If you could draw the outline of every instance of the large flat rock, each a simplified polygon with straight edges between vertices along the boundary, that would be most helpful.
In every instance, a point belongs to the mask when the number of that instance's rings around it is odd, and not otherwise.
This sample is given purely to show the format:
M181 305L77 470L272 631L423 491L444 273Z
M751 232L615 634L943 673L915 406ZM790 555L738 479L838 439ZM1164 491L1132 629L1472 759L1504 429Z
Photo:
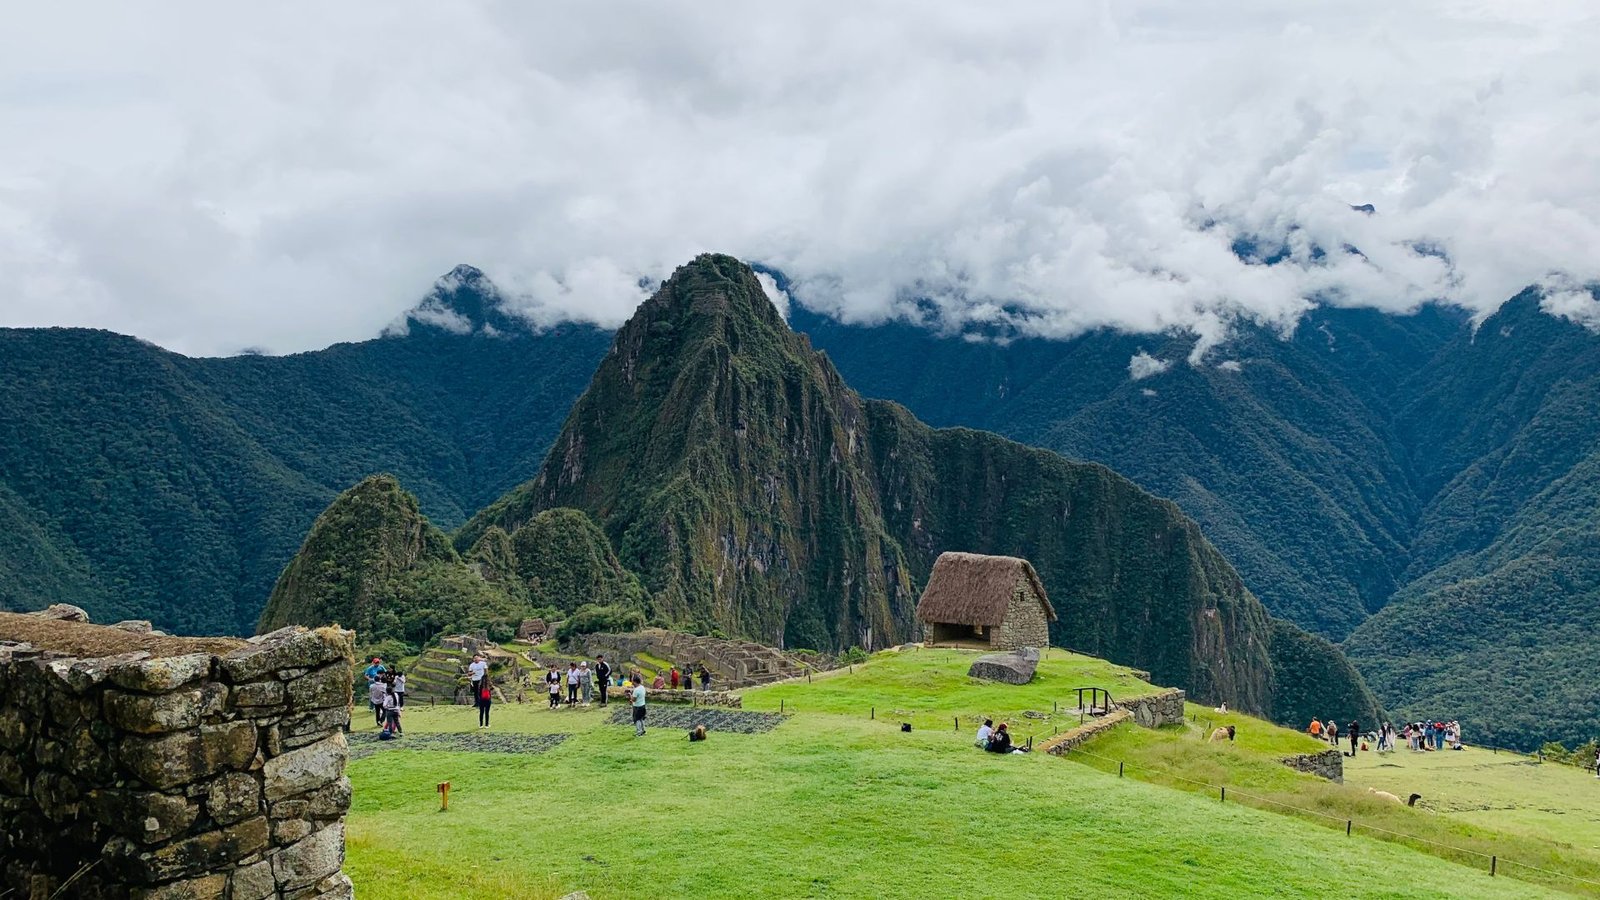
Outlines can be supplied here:
M1039 651L1034 648L1022 648L1014 651L986 654L974 661L968 672L969 677L1018 685L1027 684L1034 676L1039 660Z

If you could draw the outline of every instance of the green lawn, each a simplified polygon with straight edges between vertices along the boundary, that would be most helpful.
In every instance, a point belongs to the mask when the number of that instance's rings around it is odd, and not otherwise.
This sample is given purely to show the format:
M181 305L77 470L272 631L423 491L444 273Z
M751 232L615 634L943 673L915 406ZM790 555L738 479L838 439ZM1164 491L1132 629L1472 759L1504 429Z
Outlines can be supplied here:
M1067 758L1111 774L1121 761L1127 776L1216 799L1219 785L1228 787L1228 799L1299 817L1342 834L1349 821L1355 833L1404 843L1466 865L1487 867L1490 856L1500 856L1502 872L1581 894L1600 896L1600 886L1587 886L1573 880L1514 868L1510 860L1600 883L1600 853L1592 852L1593 843L1573 846L1573 836L1531 827L1517 827L1516 822L1487 810L1476 816L1441 815L1431 807L1412 809L1367 793L1370 785L1405 798L1401 783L1375 781L1368 777L1376 768L1376 753L1361 753L1353 767L1346 757L1347 783L1340 785L1299 773L1278 762L1285 755L1326 750L1328 745L1300 733L1238 714L1218 715L1208 708L1189 707L1197 722L1155 730L1123 726L1093 740ZM1595 787L1579 776L1577 786L1590 788L1584 795L1574 793L1566 805L1568 813L1592 826L1595 820ZM1206 740L1210 728L1234 723L1238 739L1232 743L1212 743ZM1521 789L1518 781L1497 782L1494 773L1481 773L1482 782L1507 795ZM1537 780L1536 768L1523 765L1513 769L1525 783ZM1543 789L1574 782L1567 777L1544 782ZM1580 770L1569 769L1560 775L1584 775Z
M1465 897L1547 897L1535 886L1482 873L1401 847L1237 805L1109 774L1041 754L998 757L971 749L968 728L899 730L894 721L870 720L851 705L879 683L901 703L990 712L1031 708L1057 690L968 685L961 660L927 652L885 658L812 685L780 685L746 695L751 707L773 708L792 697L800 710L772 732L754 735L716 733L705 743L689 744L681 731L658 729L637 740L627 727L606 725L599 709L550 711L537 704L498 706L492 732L479 732L471 708L417 708L406 714L408 732L459 731L478 737L510 732L569 733L566 742L538 756L385 748L349 767L356 791L349 821L348 869L362 898L546 898L583 888L596 897L914 897L1091 894L1098 897L1313 895L1380 892L1395 897L1436 897L1441 883ZM1051 656L1050 680L1088 677L1082 657ZM451 810L440 813L435 784L452 782ZM929 678L945 686L946 697L919 692Z
M910 721L917 729L955 731L958 716L963 731L974 732L984 716L1007 722L1017 739L1043 738L1079 724L1080 716L1067 708L1076 708L1078 687L1100 687L1119 699L1144 696L1161 690L1131 675L1132 670L1095 658L1051 648L1043 657L1033 682L1022 687L972 680L964 673L979 654L974 651L926 649L879 654L869 663L816 675L813 681L793 681L742 691L745 709L830 713L847 717L888 719L895 723Z
M1572 845L1600 856L1600 779L1575 767L1538 762L1530 757L1469 747L1462 751L1415 753L1402 749L1391 755L1361 754L1355 762L1346 761L1347 782L1373 787L1403 796L1419 792L1428 806L1451 818Z

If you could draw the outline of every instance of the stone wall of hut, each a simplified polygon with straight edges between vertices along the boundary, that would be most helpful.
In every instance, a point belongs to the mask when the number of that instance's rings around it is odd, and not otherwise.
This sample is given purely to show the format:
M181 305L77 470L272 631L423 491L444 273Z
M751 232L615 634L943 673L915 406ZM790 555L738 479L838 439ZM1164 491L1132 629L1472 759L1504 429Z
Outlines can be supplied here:
M990 642L993 649L1008 650L1025 647L1044 648L1049 645L1049 623L1041 600L1026 577L1018 577L1003 622L990 630Z

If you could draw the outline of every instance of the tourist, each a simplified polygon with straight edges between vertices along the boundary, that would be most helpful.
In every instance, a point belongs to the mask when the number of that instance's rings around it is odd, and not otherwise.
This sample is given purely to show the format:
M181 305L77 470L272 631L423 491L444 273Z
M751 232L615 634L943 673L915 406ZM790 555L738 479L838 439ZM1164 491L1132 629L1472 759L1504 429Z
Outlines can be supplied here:
M673 665L670 672L670 683L671 689L675 691L678 690L680 682L680 673L677 666Z
M712 678L711 673L702 662L699 669L699 678L702 691L709 691Z
M651 687L652 690L663 690L665 686L665 679L663 675L658 672L652 682Z
M1339 732L1337 723L1332 717L1328 717L1324 730L1327 740L1336 750L1338 746L1338 736Z
M478 694L486 677L488 667L484 657L480 655L475 655L468 667L472 693L475 698Z
M1348 737L1350 744L1350 749L1349 756L1354 759L1357 754L1358 744L1360 733L1359 722L1353 721L1347 724Z
M591 702L593 691L593 677L586 660L579 663L578 674L583 706L588 707Z
M390 682L383 703L384 723L383 728L397 735L404 733L400 723L401 717L401 697L394 682Z
M990 752L999 753L1009 753L1013 747L1007 724L1002 722L995 729L988 739L985 749Z
M550 709L554 710L559 707L561 698L561 674L553 663L545 677L546 684L549 697Z
M631 693L632 718L635 728L636 736L645 736L646 705L646 690L642 683L636 681Z
M375 717L375 724L381 728L384 723L384 701L387 694L387 685L376 674L369 684L369 702Z
M689 742L700 742L706 740L706 736L707 732L706 727L702 724L697 724L689 733Z
M1597 747L1594 760L1595 777L1600 780L1600 747Z
M603 654L599 654L597 658L594 674L597 681L600 705L606 708L608 700L608 692L612 671Z
M1320 720L1313 718L1308 728L1308 734L1315 739L1320 740L1322 739L1323 726Z
M493 686L486 678L481 684L476 699L478 710L480 728L488 728L493 694Z
M375 656L371 658L371 662L364 672L367 683L370 685L384 672L384 668L381 657Z
M992 719L986 718L977 730L975 741L975 746L981 749L987 749L989 739L994 731Z
M406 684L406 675L402 672L396 672L394 678L394 689L398 699L398 705L404 708L407 689Z

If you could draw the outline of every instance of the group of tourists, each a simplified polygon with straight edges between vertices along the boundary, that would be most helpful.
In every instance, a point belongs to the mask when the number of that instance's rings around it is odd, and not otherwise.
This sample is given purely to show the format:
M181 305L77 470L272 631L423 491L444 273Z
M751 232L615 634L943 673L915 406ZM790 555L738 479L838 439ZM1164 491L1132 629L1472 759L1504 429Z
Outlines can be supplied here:
M1311 737L1326 741L1337 749L1342 734L1349 742L1350 748L1344 755L1354 758L1358 750L1374 749L1381 754L1395 752L1398 739L1404 739L1412 752L1429 752L1447 749L1462 750L1461 727L1458 721L1415 722L1404 724L1398 731L1392 723L1384 722L1376 732L1362 732L1359 722L1348 722L1342 731L1336 720L1330 716L1325 722L1314 718L1307 730Z
M599 706L607 706L611 688L619 688L631 697L635 688L645 686L645 675L635 668L624 673L612 667L600 653L591 666L589 660L569 661L564 671L558 664L551 664L544 678L550 709L582 707L588 707L598 697ZM696 671L694 667L672 665L669 672L658 672L648 686L653 690L692 690L697 675L702 692L711 690L712 675L702 662Z
M385 666L381 657L374 656L364 672L369 692L369 704L375 716L375 722L381 729L379 737L385 740L391 739L403 733L401 725L401 713L405 704L406 688L406 676L393 665Z

